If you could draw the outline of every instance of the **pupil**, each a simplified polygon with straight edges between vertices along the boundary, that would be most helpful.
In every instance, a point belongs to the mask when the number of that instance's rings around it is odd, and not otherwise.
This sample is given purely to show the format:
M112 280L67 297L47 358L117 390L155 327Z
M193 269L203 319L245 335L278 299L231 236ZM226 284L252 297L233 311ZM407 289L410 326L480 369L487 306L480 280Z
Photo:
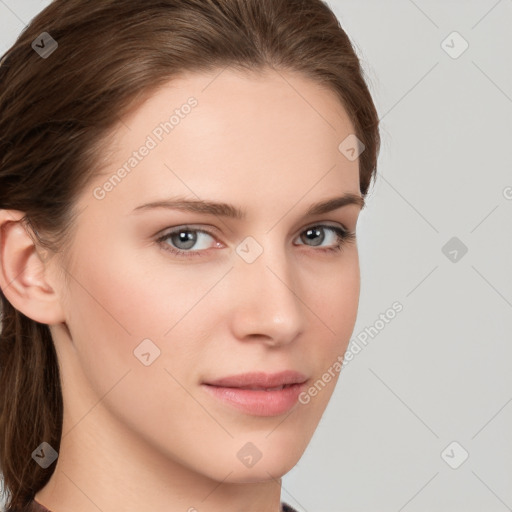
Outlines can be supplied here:
M184 243L185 243L185 246L179 248L185 249L189 249L195 245L196 241L197 235L196 235L190 231L182 231L177 234L179 239L179 244Z
M323 242L324 238L324 236L323 236L319 239L315 240L314 237L319 237L321 234L321 230L318 228L311 228L306 231L306 235L310 241L316 242L313 244L315 245L319 245Z

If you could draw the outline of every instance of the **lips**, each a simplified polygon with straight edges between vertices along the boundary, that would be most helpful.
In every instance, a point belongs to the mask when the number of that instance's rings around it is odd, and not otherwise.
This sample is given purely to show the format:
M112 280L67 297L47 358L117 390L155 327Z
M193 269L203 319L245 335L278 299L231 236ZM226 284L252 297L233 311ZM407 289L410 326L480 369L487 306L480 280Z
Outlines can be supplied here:
M264 416L271 417L287 413L297 405L299 395L303 392L306 385L307 377L301 373L291 370L286 370L279 373L269 374L262 372L255 372L236 375L201 383L202 387L209 396L226 405L253 416Z
M276 373L270 374L263 372L251 372L243 374L234 375L206 382L203 384L225 388L236 388L250 390L263 390L268 391L279 390L297 384L303 384L308 378L303 374L293 370L286 370Z
M235 388L237 389L247 390L268 391L276 391L284 389L286 387L290 387L291 383L287 385L283 385L275 387L270 388L266 387L245 386L239 386Z

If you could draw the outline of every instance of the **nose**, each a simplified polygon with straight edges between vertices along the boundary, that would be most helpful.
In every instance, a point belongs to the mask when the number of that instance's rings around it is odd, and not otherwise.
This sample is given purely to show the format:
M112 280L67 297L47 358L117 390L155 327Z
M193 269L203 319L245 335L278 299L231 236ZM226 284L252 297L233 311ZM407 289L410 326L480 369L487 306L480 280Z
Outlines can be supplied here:
M258 339L263 340L268 346L280 346L291 342L303 331L306 319L304 302L301 297L300 282L298 274L298 269L293 267L290 256L286 255L285 248L270 249L270 242L255 260L249 263L246 259L237 256L237 260L231 274L233 285L231 297L231 320L233 333L239 340Z

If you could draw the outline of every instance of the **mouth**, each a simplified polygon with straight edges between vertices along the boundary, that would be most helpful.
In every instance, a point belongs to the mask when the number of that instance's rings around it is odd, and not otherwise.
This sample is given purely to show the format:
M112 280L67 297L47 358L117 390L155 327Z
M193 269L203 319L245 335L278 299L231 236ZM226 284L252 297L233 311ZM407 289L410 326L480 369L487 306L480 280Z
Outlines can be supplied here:
M266 387L244 386L239 386L241 387L235 386L218 386L211 384L205 383L205 385L224 388L229 389L250 390L255 391L264 391L268 392L273 391L279 391L283 389L288 388L292 386L294 386L297 384L289 384L273 387Z
M254 416L275 416L286 413L296 405L300 393L304 391L308 379L303 375L293 372L283 373L271 375L265 374L245 374L203 383L202 386L207 392L211 396L230 407ZM246 382L252 379L253 382Z
M230 376L203 383L207 385L219 387L258 390L270 390L268 391L279 390L297 384L303 384L308 378L303 374L293 370L287 370L272 374L261 372L252 372Z

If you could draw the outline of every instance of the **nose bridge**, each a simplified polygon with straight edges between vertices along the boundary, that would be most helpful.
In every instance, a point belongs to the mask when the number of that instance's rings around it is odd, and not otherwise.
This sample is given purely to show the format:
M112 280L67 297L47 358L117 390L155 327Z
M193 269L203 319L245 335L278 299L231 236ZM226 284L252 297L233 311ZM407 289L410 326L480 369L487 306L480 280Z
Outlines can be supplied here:
M276 341L285 342L292 339L302 330L304 318L302 302L299 297L297 287L298 281L295 269L284 245L276 232L269 235L256 238L249 236L240 243L236 250L239 257L235 267L233 276L236 281L236 326L244 335L251 334L268 335Z

